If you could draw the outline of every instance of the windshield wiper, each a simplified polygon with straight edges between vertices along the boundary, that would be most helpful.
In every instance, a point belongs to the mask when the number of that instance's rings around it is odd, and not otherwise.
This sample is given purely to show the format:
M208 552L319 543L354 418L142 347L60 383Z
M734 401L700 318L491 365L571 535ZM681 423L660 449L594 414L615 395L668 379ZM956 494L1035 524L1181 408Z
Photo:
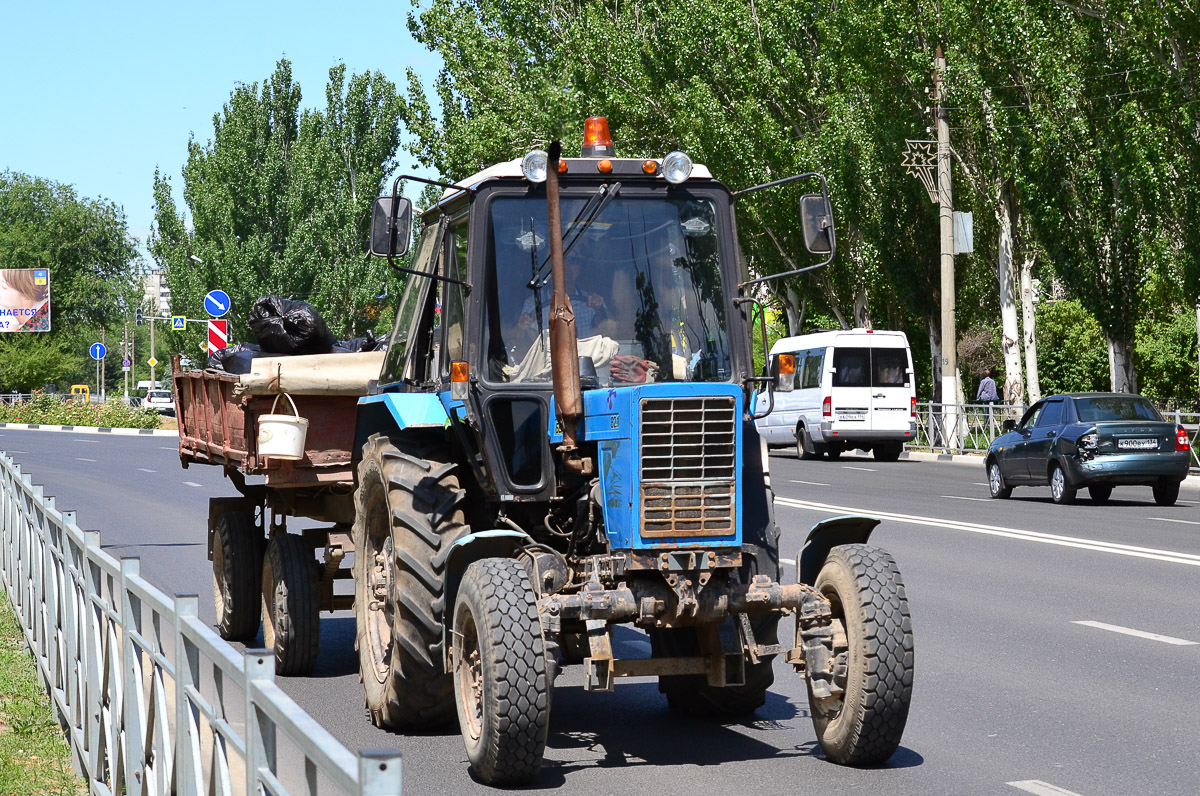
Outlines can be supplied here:
M563 254L564 258L586 230L619 193L622 186L620 182L603 185L596 194L592 196L572 221L568 228L567 234L563 239ZM549 264L549 254L538 268L528 287L535 289L541 286L550 275L541 276Z

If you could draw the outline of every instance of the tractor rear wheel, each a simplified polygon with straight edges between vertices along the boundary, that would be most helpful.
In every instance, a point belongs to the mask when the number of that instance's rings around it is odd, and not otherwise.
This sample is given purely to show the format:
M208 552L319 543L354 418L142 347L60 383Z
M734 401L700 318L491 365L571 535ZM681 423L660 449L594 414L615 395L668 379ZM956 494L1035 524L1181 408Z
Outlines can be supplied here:
M218 633L224 640L247 641L253 639L258 633L261 615L261 583L263 548L262 541L249 512L229 511L219 515L214 525L212 555L214 601L216 612Z
M262 569L262 598L264 647L274 650L276 671L279 675L304 676L311 672L317 660L320 629L316 561L311 548L298 535L278 534L268 541Z
M898 748L908 716L913 678L913 636L906 596L897 565L888 552L861 544L834 546L816 578L815 587L831 604L834 628L835 682L843 691L831 698L817 699L808 688L812 719L822 750L832 762L850 765L870 765L885 762Z
M366 706L376 726L397 729L427 729L451 723L455 715L452 678L445 670L443 636L443 584L446 550L467 532L462 505L465 493L459 484L455 464L443 461L444 446L374 435L367 441L359 467L353 526L356 636Z
M541 765L547 741L551 683L547 667L545 647L533 589L524 565L514 559L490 558L471 563L464 574L454 607L453 635L454 687L460 727L471 766L483 782L491 786L529 783L536 777Z

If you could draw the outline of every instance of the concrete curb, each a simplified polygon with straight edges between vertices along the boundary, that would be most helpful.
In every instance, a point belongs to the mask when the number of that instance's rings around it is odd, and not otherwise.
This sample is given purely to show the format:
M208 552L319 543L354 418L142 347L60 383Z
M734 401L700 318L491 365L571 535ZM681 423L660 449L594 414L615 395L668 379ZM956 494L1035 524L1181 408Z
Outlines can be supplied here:
M94 433L127 436L149 436L178 437L178 431L147 429L95 427L64 426L37 424L0 423L0 429L33 430L56 432L81 433Z

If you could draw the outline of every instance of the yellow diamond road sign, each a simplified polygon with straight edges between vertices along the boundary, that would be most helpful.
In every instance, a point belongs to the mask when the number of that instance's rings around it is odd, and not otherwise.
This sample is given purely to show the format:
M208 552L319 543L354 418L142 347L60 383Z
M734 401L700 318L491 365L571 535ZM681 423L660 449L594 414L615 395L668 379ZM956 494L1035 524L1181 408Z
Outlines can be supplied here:
M152 367L156 366L158 362L156 358L152 357L148 359L148 364Z

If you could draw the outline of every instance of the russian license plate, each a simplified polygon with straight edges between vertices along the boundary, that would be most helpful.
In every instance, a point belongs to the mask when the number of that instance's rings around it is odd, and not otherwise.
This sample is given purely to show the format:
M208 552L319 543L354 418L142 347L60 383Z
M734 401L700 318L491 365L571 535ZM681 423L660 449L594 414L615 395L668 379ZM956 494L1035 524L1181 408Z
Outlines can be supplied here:
M1127 439L1118 439L1117 444L1118 449L1131 450L1156 450L1160 444L1157 438L1127 438Z
M842 421L861 421L865 420L865 414L861 413L838 413L838 419Z

